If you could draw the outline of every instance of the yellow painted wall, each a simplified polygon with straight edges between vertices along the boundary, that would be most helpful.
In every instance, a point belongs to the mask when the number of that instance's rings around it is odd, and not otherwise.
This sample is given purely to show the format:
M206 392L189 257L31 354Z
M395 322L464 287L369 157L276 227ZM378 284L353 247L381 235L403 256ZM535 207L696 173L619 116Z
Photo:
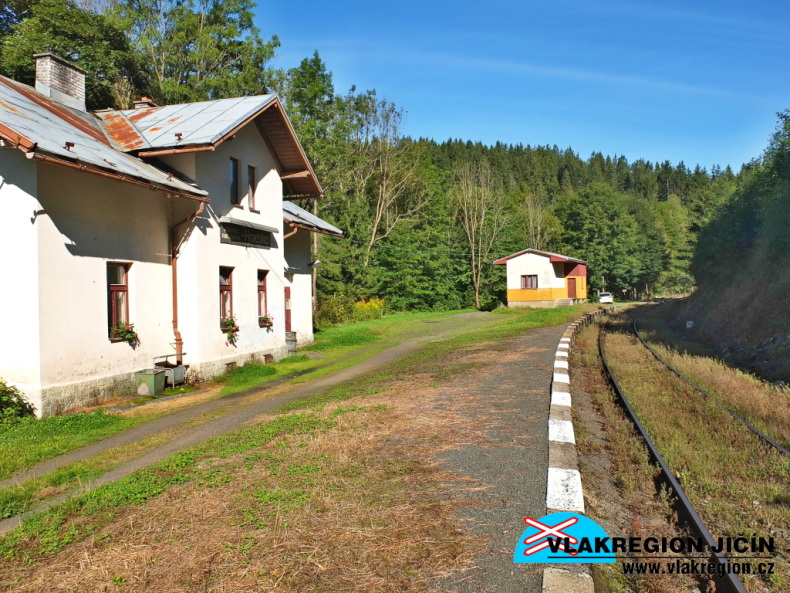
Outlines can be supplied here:
M587 299L587 280L586 276L572 276L574 275L568 277L573 277L577 279L576 286L577 299ZM566 297L560 297L563 298L567 298L567 277L566 279Z
M568 282L566 277L564 288L513 289L508 289L507 294L508 302L549 301L568 298ZM587 299L587 279L583 276L572 276L577 279L576 286L576 299Z
M507 292L507 298L509 302L540 301L547 301L567 298L567 287L565 288L549 288L527 289L509 289Z

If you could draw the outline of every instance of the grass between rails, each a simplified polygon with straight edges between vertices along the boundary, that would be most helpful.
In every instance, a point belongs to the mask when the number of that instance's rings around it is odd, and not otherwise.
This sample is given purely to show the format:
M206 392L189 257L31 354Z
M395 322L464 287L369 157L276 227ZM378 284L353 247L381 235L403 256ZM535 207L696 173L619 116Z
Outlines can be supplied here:
M586 514L601 524L610 536L642 537L685 537L689 535L677 525L668 492L663 489L656 491L655 483L661 469L651 463L647 448L631 422L625 415L605 377L597 350L598 324L593 324L584 328L577 334L571 356L574 427L579 455L579 463L585 490ZM592 565L597 590L601 593L634 591L654 593L674 593L680 590L694 590L695 580L689 575L623 575L621 560L616 564ZM580 417L581 397L588 397L603 427L599 437L594 436L595 426L586 424L590 419ZM619 499L609 488L616 488L626 509L622 517L615 506Z
M694 345L668 329L658 316L663 312L658 307L639 318L638 325L642 337L668 362L727 406L786 448L790 449L790 387L774 385L755 376L729 366L722 361L710 356L702 356Z
M790 590L790 560L786 543L790 530L790 460L760 443L754 435L714 403L667 371L632 335L615 331L607 335L607 357L630 402L653 440L680 481L695 508L715 536L727 537L742 534L777 538L776 572L763 581L755 577L744 578L751 591L777 591ZM736 378L732 388L737 392L739 383Z
M566 322L578 317L582 311L593 307L580 306L560 309L498 313L494 325L429 345L380 372L300 402L293 403L282 411L303 407L308 411L278 417L273 421L215 439L111 485L104 486L39 515L0 540L0 554L15 557L21 554L31 557L53 552L94 531L113 516L117 509L142 503L176 485L201 479L201 461L211 457L220 457L246 451L279 434L306 429L310 431L328 426L308 409L320 410L330 401L347 399L356 395L372 394L387 389L387 382L405 373L427 368L442 378L468 367L442 363L442 357L455 349L474 344L502 339L522 332L527 329Z

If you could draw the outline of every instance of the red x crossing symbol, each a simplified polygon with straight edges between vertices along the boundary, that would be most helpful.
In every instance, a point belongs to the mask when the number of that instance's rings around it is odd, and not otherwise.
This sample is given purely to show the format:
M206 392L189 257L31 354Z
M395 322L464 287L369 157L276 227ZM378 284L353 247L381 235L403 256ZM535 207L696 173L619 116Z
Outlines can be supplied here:
M576 555L578 552L566 546L565 539L571 544L578 544L578 539L563 532L562 530L577 523L579 519L574 517L553 526L548 526L528 517L524 518L525 523L540 530L535 534L524 539L524 545L532 544L544 538L548 538L543 541L525 549L523 554L531 555L550 546L548 537L553 536L560 540L559 549L571 555Z

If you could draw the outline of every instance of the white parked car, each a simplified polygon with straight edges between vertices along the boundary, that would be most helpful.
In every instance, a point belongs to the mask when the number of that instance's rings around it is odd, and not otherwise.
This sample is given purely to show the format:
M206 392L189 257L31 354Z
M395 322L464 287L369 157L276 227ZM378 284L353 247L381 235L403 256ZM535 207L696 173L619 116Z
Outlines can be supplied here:
M613 302L613 298L611 293L607 292L603 292L599 294L599 302L602 303L607 303L612 304Z

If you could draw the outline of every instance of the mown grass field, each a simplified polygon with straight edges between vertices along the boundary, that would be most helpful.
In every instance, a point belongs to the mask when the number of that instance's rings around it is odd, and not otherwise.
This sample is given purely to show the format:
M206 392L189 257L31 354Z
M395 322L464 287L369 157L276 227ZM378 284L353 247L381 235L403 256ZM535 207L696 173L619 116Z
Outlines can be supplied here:
M321 367L326 372L331 372L349 364L344 358L350 360L352 364L399 340L408 324L427 319L439 319L458 312L441 312L439 313L395 314L376 320L332 327L317 333L315 343L304 350L320 352L324 357L315 361L303 354L286 358L271 365L247 365L215 379L214 383L221 385L220 396L259 386L288 375ZM26 418L0 425L0 480L36 463L60 455L128 429L136 425L158 417L159 411L154 407L143 408L135 416L124 416L99 410L42 419ZM357 357L348 356L367 346L371 348Z

